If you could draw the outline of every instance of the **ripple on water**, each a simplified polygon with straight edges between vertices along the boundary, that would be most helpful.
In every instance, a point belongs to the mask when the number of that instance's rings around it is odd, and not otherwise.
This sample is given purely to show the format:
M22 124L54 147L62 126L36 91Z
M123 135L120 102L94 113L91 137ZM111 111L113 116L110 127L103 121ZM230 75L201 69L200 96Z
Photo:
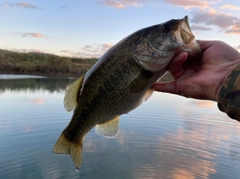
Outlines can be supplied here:
M138 108L128 114L121 116L119 128L119 132L116 137L110 139L97 135L92 129L86 136L84 140L83 153L83 163L81 169L77 172L69 156L63 155L53 155L52 148L62 131L71 119L72 113L68 113L64 110L62 101L64 93L52 90L51 94L48 90L32 91L35 93L28 93L19 91L5 92L1 93L0 98L0 178L33 178L37 179L48 178L54 179L65 178L122 178L126 179L131 178L149 179L155 178L178 179L213 178L223 179L228 178L235 179L239 179L240 175L240 125L235 121L228 118L217 110L216 106L210 102L201 102L170 95L154 94L148 101ZM29 103L29 99L36 99L44 99L39 103ZM8 101L9 95L16 97L18 102ZM50 81L46 86L54 82Z

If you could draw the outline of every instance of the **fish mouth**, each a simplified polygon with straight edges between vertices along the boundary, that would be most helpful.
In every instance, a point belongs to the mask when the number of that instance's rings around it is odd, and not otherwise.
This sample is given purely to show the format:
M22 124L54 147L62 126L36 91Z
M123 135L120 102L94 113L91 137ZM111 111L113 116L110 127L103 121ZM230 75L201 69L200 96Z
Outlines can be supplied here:
M174 33L177 40L177 42L180 46L180 51L186 51L190 56L192 55L197 56L195 55L201 53L201 49L199 45L195 39L195 37L192 32L189 24L188 17L189 16L185 16L184 18L179 21L179 24L177 29Z

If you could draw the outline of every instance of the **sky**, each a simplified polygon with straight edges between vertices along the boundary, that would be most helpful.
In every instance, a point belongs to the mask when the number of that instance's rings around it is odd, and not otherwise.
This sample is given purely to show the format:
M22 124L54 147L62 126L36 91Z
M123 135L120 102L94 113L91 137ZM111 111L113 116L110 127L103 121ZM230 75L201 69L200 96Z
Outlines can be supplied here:
M112 46L128 35L142 28L157 24L173 19L180 19L187 15L189 18L189 22L196 39L207 40L220 40L224 41L236 49L240 50L240 0L28 0L24 1L18 0L14 0L8 1L0 0L0 49L10 50L24 52L38 52L55 54L60 56L83 57L100 57Z

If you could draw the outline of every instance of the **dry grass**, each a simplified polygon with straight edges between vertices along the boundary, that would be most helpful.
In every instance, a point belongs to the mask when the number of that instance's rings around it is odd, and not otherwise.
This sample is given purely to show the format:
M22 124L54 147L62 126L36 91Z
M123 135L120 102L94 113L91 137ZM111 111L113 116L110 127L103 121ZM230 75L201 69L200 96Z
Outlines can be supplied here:
M0 50L0 73L13 74L28 74L35 75L58 76L64 76L77 77L85 73L89 70L94 63L99 59L95 58L78 58L62 57L51 54L39 53L23 53L15 52L4 50Z
M15 52L4 50L0 50L0 74L23 74L36 75L51 76L55 76L62 77L60 76L73 77L78 77L82 75L87 72L98 59L96 58L78 58L62 57L51 54L39 53L23 53ZM170 73L166 73L166 75L159 81L163 82L172 81L173 79Z

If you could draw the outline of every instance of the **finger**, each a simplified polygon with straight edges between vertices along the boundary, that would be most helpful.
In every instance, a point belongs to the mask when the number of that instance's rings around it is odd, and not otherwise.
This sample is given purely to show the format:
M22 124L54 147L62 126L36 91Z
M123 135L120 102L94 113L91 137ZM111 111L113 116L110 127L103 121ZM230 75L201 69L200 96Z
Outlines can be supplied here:
M207 49L211 46L212 46L214 42L213 41L203 40L197 40L197 41L199 44L202 50L206 50Z
M187 61L188 55L186 52L183 52L173 58L171 61L169 65L169 70L172 75L175 79L177 79L183 75L185 71L184 67L183 69L183 64Z
M154 84L152 88L156 91L163 92L171 93L174 94L178 94L177 88L177 84L174 80L173 82L165 83L160 83L158 82Z
M172 72L177 71L178 71L179 68L181 68L182 64L186 61L188 56L187 52L183 52L173 58L170 63L169 66L170 64L169 70L174 71Z

